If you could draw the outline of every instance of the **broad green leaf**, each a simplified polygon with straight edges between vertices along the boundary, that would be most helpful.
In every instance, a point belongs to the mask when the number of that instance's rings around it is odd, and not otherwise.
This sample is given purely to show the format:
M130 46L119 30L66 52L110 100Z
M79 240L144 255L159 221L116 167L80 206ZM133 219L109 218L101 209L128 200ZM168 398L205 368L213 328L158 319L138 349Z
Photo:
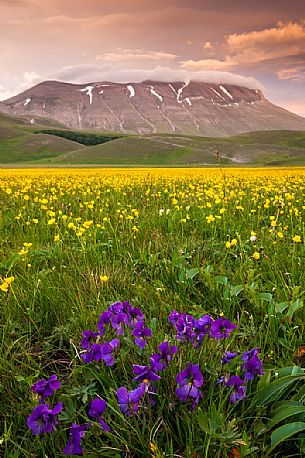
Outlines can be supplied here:
M227 285L228 283L228 278L225 276L216 276L215 278L215 282L223 285Z
M198 268L193 268L191 269L186 269L186 279L193 279L200 271L200 269Z
M12 268L15 263L20 257L19 253L15 253L2 263L1 262L1 267L8 271Z
M305 415L305 406L301 405L297 406L292 406L284 408L279 408L268 423L266 427L267 431L268 430L272 428L278 423L292 416L296 415L301 414Z
M268 302L271 302L273 297L272 294L267 292L268 293L261 293L260 296L261 299Z
M240 293L241 292L244 290L244 285L240 284L242 285L236 285L231 287L231 295L237 297Z
M287 424L286 424L278 428L272 433L271 438L271 447L268 451L268 454L276 447L281 443L286 440L298 433L305 430L305 422L295 422Z
M305 373L304 369L300 367L293 365L295 366L290 366L278 369L278 378L279 378L291 375L296 375L300 374Z
M253 399L252 404L256 406L266 405L278 400L288 387L298 380L305 379L305 375L303 372L302 374L290 376L283 377L272 382L257 392Z
M286 314L286 315L288 318L292 318L295 312L300 309L303 308L303 301L298 299L294 303L290 305L288 310Z
M275 305L275 312L278 313L283 313L286 308L289 307L289 303L287 302L281 302L283 303L279 303Z

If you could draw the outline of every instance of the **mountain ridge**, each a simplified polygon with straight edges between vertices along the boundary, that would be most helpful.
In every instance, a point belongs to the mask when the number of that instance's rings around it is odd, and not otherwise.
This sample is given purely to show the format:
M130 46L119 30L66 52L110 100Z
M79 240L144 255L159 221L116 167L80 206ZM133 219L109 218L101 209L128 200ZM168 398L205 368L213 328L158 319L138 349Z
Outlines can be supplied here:
M292 130L305 130L305 119L271 103L265 97L261 90L233 84L192 81L186 82L181 81L167 82L148 80L138 83L118 83L106 81L77 84L49 80L41 83L23 92L0 103L6 113L16 116L27 116L35 125L35 117L51 119L71 129L119 132L126 134L154 134L158 133L181 134L216 137L235 135L251 131L287 129Z

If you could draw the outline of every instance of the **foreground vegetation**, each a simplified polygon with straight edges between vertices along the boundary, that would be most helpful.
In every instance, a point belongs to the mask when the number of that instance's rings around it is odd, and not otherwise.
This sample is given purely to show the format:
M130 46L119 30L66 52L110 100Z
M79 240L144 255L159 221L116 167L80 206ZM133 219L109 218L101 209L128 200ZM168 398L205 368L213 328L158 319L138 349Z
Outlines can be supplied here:
M305 169L295 169L222 169L10 170L0 172L0 268L1 358L0 454L6 457L52 457L82 453L87 457L107 456L112 457L218 457L305 456L304 317L304 255Z

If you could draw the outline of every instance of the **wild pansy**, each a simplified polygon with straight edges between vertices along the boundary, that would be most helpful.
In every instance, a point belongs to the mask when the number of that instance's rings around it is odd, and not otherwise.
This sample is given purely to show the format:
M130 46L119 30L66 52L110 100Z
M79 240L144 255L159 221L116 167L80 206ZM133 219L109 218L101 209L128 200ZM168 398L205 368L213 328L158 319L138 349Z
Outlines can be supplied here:
M251 380L253 379L255 374L259 375L263 375L264 373L262 369L262 362L258 356L258 348L255 348L242 354L241 358L244 363L242 366L242 370L244 373L245 380Z
M191 399L192 405L193 410L198 404L203 395L199 389L203 385L204 381L203 376L200 371L199 364L193 364L189 361L186 369L180 372L176 377L176 381L179 385L176 390L176 394L182 402L186 402Z
M229 338L232 331L237 328L237 325L231 322L227 319L223 317L221 317L211 322L210 335L211 337L216 339L217 340L224 338Z
M99 333L98 332L94 332L91 330L85 330L87 331L83 331L82 334L83 338L80 344L82 347L83 348L87 350L91 349L93 344L96 343L97 338L99 335Z
M90 363L94 361L98 362L102 360L105 362L106 366L113 366L115 361L114 356L114 352L120 343L119 339L114 339L109 342L106 341L102 344L96 343L92 345L88 352L82 353L82 357L86 363Z
M135 365L133 365L133 368L135 376L133 379L135 381L142 382L146 380L147 381L156 381L161 379L161 377L154 372L154 368L149 366Z
M103 431L108 432L110 431L110 428L108 424L103 420L102 416L107 406L107 402L104 400L99 398L95 398L91 403L90 406L90 410L88 411L88 415L96 419L100 424L103 430Z
M239 352L230 352L228 351L224 353L222 359L222 364L229 364L231 361L232 360L240 354Z
M63 454L67 456L78 455L84 454L83 453L83 448L81 445L81 439L84 438L86 429L92 425L89 423L87 423L83 425L79 425L73 422L69 432L69 438L67 444L63 450Z
M161 343L158 348L160 353L153 354L150 359L151 365L154 371L163 371L170 364L172 357L178 350L177 346L170 346L168 342L167 341L162 343Z
M215 320L214 320L208 315L204 315L198 319L194 319L192 315L184 313L179 314L175 309L170 315L169 318L170 323L174 326L177 332L175 338L183 342L192 342L194 348L199 348L205 336L207 335L211 338L218 340L222 338L228 338L230 334L237 326L229 321L228 319L221 317Z
M56 425L58 424L57 417L58 413L62 410L62 403L60 402L51 410L49 404L43 403L34 408L32 412L29 416L27 420L27 424L28 428L32 431L32 435L38 435L46 433L50 433L56 430Z
M60 382L57 378L57 375L54 374L50 376L48 380L44 379L39 380L34 384L32 386L32 391L37 394L43 399L52 395L53 395L54 391L58 390L60 387Z
M107 310L108 311L103 312L100 316L97 327L99 332L101 336L106 332L106 327L109 323L111 319L112 315L112 313L111 312Z
M225 382L226 386L231 388L230 401L234 404L238 401L244 399L246 396L246 388L245 383L247 383L238 376L234 375L233 375Z
M135 344L141 349L142 349L146 346L147 342L145 339L149 338L152 336L152 332L150 328L146 327L144 321L137 322L132 332L132 334L135 338Z
M119 406L121 411L129 417L131 416L139 410L139 404L142 398L146 392L146 388L145 384L140 384L137 388L129 392L126 387L120 387L117 391L117 395Z

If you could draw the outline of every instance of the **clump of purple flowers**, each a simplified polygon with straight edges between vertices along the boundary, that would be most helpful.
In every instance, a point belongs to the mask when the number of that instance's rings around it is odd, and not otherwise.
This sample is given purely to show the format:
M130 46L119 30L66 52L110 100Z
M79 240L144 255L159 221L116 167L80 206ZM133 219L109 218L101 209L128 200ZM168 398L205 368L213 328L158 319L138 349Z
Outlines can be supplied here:
M204 315L198 319L196 319L191 315L184 313L179 313L175 310L169 315L169 321L174 327L176 331L176 339L182 342L191 342L195 348L199 348L205 336L218 340L221 339L229 338L232 331L237 328L237 325L231 322L227 319L223 317L214 320L208 315Z
M166 376L173 361L176 357L184 369L175 374L176 387L175 394L178 400L192 410L196 408L202 399L204 386L208 384L210 375L208 371L203 374L196 353L202 354L204 350L218 352L222 346L218 341L222 341L226 349L222 355L219 366L220 373L217 384L221 384L230 390L229 399L232 404L244 399L246 395L247 382L255 377L263 374L262 365L257 347L244 353L229 351L226 340L238 326L223 316L215 319L206 314L196 319L190 314L172 311L169 316L169 321L174 328L177 345L171 345L171 339L161 342L156 353L148 354L148 341L152 336L152 331L145 323L145 317L140 309L132 306L129 302L114 302L100 315L96 331L87 330L82 333L81 347L83 347L82 358L86 364L103 361L108 368L114 365L120 347L124 342L123 336L132 337L142 357L147 359L141 364L132 364L134 375L131 382L134 385L132 389L122 386L117 390L117 402L122 413L128 417L136 416L141 408L147 406L148 399L153 409L158 399L158 385L163 378L166 383ZM32 386L32 391L39 396L39 402L27 419L27 424L33 435L52 433L58 424L58 415L64 407L59 401L53 409L44 399L54 395L61 385L55 374L46 379L41 379ZM92 424L88 422L81 425L74 423L70 426L68 441L62 452L67 456L84 454L82 440L85 436L85 432ZM89 405L88 416L99 424L103 432L108 433L111 427L105 420L107 401L96 395ZM239 367L239 375L233 374L233 367ZM185 361L184 355L191 350ZM195 362L188 360L195 358Z
M104 361L107 367L114 365L115 359L115 351L121 342L116 338L110 341L106 341L100 343L101 338L105 335L108 330L113 332L117 336L124 336L126 331L131 329L131 335L135 338L135 343L142 351L147 343L147 339L152 336L152 332L150 328L145 325L145 320L144 315L139 308L134 307L127 301L123 302L115 302L105 311L100 315L97 327L98 331L87 330L82 333L83 338L81 342L81 346L86 351L82 353L82 357L86 363Z

